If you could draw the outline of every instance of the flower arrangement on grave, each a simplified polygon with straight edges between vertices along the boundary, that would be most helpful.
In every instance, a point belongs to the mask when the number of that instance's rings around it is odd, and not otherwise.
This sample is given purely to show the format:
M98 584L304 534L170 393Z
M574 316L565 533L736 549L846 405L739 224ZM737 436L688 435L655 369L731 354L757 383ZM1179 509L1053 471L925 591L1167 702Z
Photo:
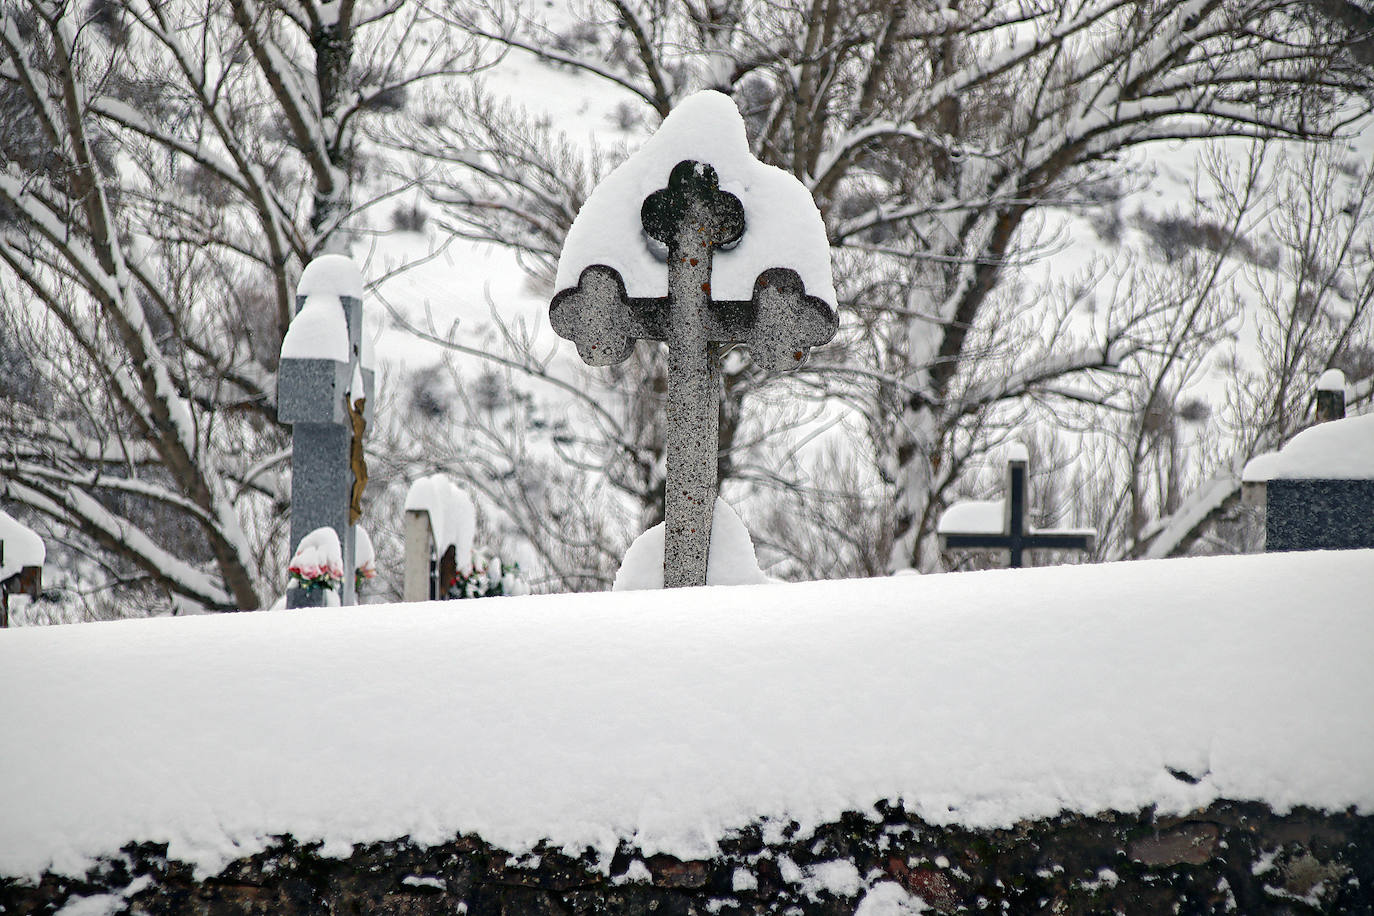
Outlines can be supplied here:
M343 578L343 566L339 541L337 535L332 528L322 527L312 532L303 538L288 566L291 586L308 592L316 590L338 590Z
M288 568L292 582L298 587L308 591L314 589L334 590L342 580L343 572L341 566L330 564L320 564L306 560L296 560Z
M355 527L355 594L361 595L364 582L375 578L377 574L375 566L375 551L370 537L365 529L360 525Z
M361 593L363 583L376 577L376 570L371 560L359 566L355 571L355 591Z
M504 563L498 555L490 555L482 548L473 551L471 563L458 569L447 584L445 599L460 599L516 595L525 593L518 563Z

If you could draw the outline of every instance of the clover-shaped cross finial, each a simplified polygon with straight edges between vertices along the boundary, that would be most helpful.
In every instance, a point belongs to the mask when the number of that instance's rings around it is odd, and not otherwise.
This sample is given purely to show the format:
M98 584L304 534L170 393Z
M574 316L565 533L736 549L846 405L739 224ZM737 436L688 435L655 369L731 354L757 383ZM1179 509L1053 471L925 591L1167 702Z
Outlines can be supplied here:
M635 339L631 335L632 322L629 302L619 273L604 265L592 265L583 271L576 287L558 292L550 306L550 319L555 332L575 343L580 356L588 365L605 366L617 364L625 360L633 350Z
M838 327L838 319L834 311L821 299L806 294L802 279L796 271L788 268L771 268L758 275L752 297L753 321L745 340L755 364L768 371L789 370L800 366L810 348L821 345L832 339Z
M710 164L685 159L676 165L670 173L667 187L654 192L645 199L641 208L641 220L646 234L669 248L670 252L682 242L684 229L704 248L726 247L739 240L746 228L743 207L736 195L720 190L717 172Z

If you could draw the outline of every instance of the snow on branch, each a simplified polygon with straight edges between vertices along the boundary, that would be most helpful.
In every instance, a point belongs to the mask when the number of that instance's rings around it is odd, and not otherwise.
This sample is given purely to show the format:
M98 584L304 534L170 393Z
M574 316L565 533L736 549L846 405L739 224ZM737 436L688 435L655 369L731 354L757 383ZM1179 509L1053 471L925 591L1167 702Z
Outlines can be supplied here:
M83 532L97 540L114 553L123 557L143 569L148 575L174 592L210 608L226 609L236 607L229 594L217 586L207 574L157 545L141 528L109 511L92 497L73 486L50 490L10 479L5 488L9 497L61 523L79 522Z
M1125 359L1141 348L1137 345L1118 341L1098 344L1051 356L1010 374L973 385L948 408L952 416L972 414L997 401L1020 397L1068 375L1096 369L1114 369Z
M1236 504L1241 494L1241 480L1234 472L1226 471L1215 476L1189 496L1175 512L1141 535L1138 543L1146 546L1143 556L1147 559L1159 559L1182 555L1203 532L1207 526Z

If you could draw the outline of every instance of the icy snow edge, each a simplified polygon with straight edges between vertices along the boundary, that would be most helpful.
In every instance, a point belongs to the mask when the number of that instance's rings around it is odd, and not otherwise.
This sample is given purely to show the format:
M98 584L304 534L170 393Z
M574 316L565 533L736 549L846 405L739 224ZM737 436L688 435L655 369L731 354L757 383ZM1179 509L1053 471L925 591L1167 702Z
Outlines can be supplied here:
M795 819L806 829L895 797L928 822L999 827L1068 810L1187 811L1220 798L1261 800L1275 808L1374 809L1374 682L1366 666L1374 629L1367 598L1374 550L1174 560L886 579L472 601L458 612L448 603L267 612L0 631L0 670L25 687L24 702L6 706L0 777L0 874L36 876L47 867L74 874L133 840L167 842L170 854L209 875L285 832L345 855L353 844L402 837L433 844L470 831L517 853L544 839L575 852L590 846L608 858L619 840L686 858L710 855L718 838L759 818Z

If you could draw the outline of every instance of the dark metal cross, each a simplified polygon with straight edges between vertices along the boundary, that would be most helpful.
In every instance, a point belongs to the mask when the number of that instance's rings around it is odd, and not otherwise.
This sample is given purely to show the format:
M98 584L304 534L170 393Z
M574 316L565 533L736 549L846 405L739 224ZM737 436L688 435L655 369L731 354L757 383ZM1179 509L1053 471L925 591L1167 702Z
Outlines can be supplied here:
M720 344L747 343L754 362L769 371L800 366L809 348L829 342L838 327L838 318L827 302L806 293L800 275L790 268L774 267L760 272L750 300L718 301L711 298L711 270L714 252L737 242L745 231L745 215L738 197L720 190L717 173L711 165L686 159L673 168L666 186L645 198L640 212L645 234L667 247L668 295L664 298L629 298L619 272L599 263L583 269L577 286L557 293L550 307L551 324L559 335L576 343L581 359L594 366L609 366L625 360L639 339L667 342L669 371L666 417L665 587L704 585L717 484Z
M1004 528L1002 533L970 533L944 532L939 535L943 549L997 549L1010 551L1009 568L1022 568L1024 551L1034 549L1046 549L1092 551L1095 543L1095 533L1084 531L1067 531L1031 530L1027 524L1028 508L1027 461L1020 457L1007 460L1007 490L1004 502Z

